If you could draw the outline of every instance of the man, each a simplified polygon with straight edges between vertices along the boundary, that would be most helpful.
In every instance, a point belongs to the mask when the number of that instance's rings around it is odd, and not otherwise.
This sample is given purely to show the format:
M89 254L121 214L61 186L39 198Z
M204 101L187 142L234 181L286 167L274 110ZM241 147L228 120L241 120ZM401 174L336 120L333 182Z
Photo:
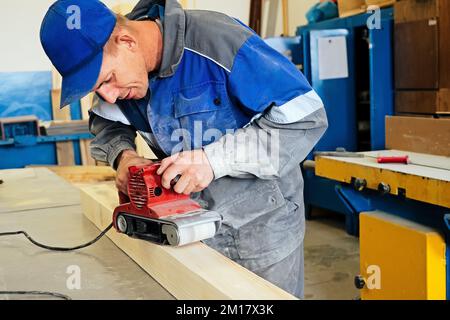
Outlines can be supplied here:
M162 162L159 172L164 186L170 189L170 182L178 175L182 176L174 187L175 192L189 194L207 208L220 212L224 217L222 227L215 237L205 242L226 256L298 297L303 297L303 247L304 225L303 180L299 166L326 130L327 122L322 102L301 74L290 61L270 48L252 31L238 21L221 13L206 11L184 11L175 0L141 0L127 18L114 15L102 3L95 0L60 0L49 9L41 27L41 41L47 54L63 77L61 106L67 105L92 91L97 93L98 99L90 115L90 128L95 137L91 147L92 157L107 162L117 170L117 188L125 193L129 166L151 163L136 154L134 140L138 131Z

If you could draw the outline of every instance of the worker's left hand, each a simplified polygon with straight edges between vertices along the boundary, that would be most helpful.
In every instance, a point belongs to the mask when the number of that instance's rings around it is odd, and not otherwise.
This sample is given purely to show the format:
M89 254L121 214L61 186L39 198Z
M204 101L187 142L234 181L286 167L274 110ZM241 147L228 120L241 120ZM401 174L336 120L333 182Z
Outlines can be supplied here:
M214 174L208 159L203 150L195 150L191 151L187 151L175 154L161 161L161 165L156 174L162 175L162 184L164 188L169 189L171 188L171 181L181 174L181 177L173 187L174 191L180 194L188 195L194 192L199 192L207 188L214 178Z

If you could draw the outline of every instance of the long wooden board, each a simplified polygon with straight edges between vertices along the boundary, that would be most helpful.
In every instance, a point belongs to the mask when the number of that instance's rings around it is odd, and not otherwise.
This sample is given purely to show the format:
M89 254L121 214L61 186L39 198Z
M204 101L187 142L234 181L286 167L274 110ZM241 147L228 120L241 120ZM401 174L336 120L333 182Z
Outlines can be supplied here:
M113 230L106 234L116 245L128 255L177 299L294 299L296 298L225 257L216 251L200 242L179 248L155 245L145 241L130 238ZM112 183L105 183L81 187L81 201L84 215L100 229L106 228L111 222L112 213L118 202L117 193Z
M59 165L63 165L68 166L75 164L74 155L74 146L72 141L64 141L62 142L57 142L56 144L57 160ZM55 120L71 120L70 111L69 107L63 108L65 109L60 109L60 105L61 89L52 89L51 93L53 118Z
M72 183L84 182L83 183L91 182L114 181L116 176L116 172L110 167L106 166L49 166L48 169L55 173L59 176Z
M90 148L90 146L92 139L87 139L89 140L80 140L80 145L81 161L83 165L95 166L96 164L95 160L91 157ZM84 97L80 100L81 110L81 118L85 120L89 120L89 110L91 109L93 101L93 93L90 93L90 94Z

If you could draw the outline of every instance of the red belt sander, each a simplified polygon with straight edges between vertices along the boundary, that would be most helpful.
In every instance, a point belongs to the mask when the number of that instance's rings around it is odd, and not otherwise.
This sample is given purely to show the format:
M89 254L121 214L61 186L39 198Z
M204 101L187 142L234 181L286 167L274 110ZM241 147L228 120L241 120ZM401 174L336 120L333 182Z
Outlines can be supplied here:
M207 239L213 237L221 226L222 216L217 212L204 209L187 195L178 194L172 189L166 189L162 187L161 178L156 172L160 165L158 162L147 166L129 167L128 195L119 192L120 205L113 212L113 225L116 230L129 236L165 245L179 246Z

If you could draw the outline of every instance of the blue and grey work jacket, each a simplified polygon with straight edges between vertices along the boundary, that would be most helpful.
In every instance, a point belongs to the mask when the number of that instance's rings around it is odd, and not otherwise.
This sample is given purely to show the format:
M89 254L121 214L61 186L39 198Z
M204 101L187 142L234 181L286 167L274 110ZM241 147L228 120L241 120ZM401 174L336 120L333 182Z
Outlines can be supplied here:
M137 132L143 137L159 158L182 150L203 148L214 171L215 179L206 190L193 196L210 209L220 212L224 218L222 229L216 237L206 242L227 256L252 270L266 267L282 260L302 244L304 229L303 181L299 164L308 154L326 129L327 121L321 100L296 67L285 57L269 47L260 37L238 21L224 14L209 11L183 10L176 0L141 0L128 18L135 20L160 17L163 34L163 55L160 70L150 77L148 96L141 100L122 100L113 105L98 99L91 113L90 128L95 137L91 145L93 158L113 164L123 150L135 148L134 140Z

